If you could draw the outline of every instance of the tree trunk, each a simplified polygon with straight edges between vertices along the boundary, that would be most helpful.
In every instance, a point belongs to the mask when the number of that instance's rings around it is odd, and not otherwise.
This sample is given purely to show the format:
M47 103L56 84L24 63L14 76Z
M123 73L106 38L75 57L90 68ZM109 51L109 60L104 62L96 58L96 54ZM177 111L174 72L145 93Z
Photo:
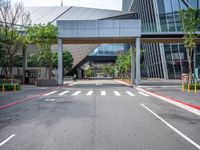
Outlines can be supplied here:
M189 69L188 80L188 84L191 84L192 82L192 49L187 49L188 61Z

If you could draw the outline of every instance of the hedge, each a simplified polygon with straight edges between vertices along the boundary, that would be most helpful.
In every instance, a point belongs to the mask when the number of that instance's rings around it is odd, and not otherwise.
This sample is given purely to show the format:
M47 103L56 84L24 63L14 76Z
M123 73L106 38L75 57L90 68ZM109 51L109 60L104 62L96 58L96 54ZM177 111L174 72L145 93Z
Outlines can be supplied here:
M6 91L13 91L14 89L14 84L8 83L4 83L4 89ZM21 85L17 83L16 84L16 90L21 90ZM0 89L2 92L3 84L0 84Z
M191 84L190 87L191 90L194 90L195 88L195 84ZM188 89L188 84L184 84L184 88L187 89ZM200 90L200 84L197 84L197 90Z

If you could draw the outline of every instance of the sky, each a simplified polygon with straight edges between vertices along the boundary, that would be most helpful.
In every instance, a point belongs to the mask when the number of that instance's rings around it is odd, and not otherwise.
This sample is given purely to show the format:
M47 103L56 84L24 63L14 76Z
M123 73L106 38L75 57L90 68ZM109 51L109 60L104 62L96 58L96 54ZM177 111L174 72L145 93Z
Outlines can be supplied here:
M122 8L122 0L63 0L64 5L71 6L80 6L85 7L100 8L104 9L121 10ZM61 4L61 0L10 0L13 2L23 2L23 3L25 7L28 6L60 6Z

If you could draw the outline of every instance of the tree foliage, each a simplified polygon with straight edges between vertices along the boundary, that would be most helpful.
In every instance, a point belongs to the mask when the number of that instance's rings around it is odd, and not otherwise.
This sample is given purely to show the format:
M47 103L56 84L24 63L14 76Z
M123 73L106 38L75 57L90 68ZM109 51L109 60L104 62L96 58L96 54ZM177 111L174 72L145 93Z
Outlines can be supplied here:
M119 73L120 77L124 78L128 78L130 77L131 67L131 54L130 49L128 53L129 54L122 54L117 57L117 59L116 63L117 69Z
M65 72L69 72L72 68L73 66L73 62L74 60L70 52L66 51L64 52L63 53L63 68ZM56 52L57 53L53 53L53 60L52 58L53 64L53 68L58 68L58 53Z
M55 25L49 24L45 25L39 24L40 25L35 25L28 28L27 33L27 37L29 42L32 44L36 45L37 49L39 54L38 61L41 65L47 67L49 70L49 78L51 79L53 76L52 69L53 71L53 55L51 51L51 46L54 44L56 44L57 38L57 27L53 26Z
M1 52L2 54L2 50L4 54L2 59L1 57L1 62L4 70L5 69L7 70L4 75L8 78L13 78L12 69L15 64L16 59L15 58L21 48L24 41L23 42L24 38L22 35L25 33L23 31L25 27L29 26L30 22L30 17L29 13L25 11L22 3L16 3L13 5L11 5L11 1L9 0L0 0L0 41ZM8 66L8 71L7 69Z
M182 10L179 12L182 22L182 29L184 33L185 34L183 40L184 38L184 44L186 48L187 52L188 61L189 67L189 78L188 82L191 83L192 79L192 57L194 49L196 46L196 40L198 35L195 33L199 30L198 29L200 22L200 18L198 14L198 11L200 10L191 9L193 8L189 8L186 10Z

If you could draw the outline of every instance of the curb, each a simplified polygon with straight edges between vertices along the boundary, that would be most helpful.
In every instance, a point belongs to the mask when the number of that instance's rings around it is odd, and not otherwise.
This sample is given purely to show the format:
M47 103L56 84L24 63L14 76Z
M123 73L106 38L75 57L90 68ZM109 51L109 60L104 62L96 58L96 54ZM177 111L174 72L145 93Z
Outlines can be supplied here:
M191 104L184 102L183 102L180 100L175 99L170 97L161 95L153 92L151 92L142 88L140 88L136 87L137 90L144 92L150 95L165 101L169 103L173 104L186 110L196 114L200 116L200 106Z
M149 91L142 88L139 88L135 86L133 86L134 88L140 91L144 92L148 94L164 101L170 103L186 110L200 116L200 106L195 105L183 102L180 100L175 99L165 96L152 92ZM115 80L119 83L120 83L124 84L128 86L132 86L133 85L129 84L125 82L120 80Z
M36 98L43 95L48 93L58 88L57 86L56 88L50 89L48 91L41 93L38 94L30 97L28 97L21 99L15 101L4 105L0 106L0 109L4 109L11 106L18 104L19 104L26 101L31 100L34 98Z

